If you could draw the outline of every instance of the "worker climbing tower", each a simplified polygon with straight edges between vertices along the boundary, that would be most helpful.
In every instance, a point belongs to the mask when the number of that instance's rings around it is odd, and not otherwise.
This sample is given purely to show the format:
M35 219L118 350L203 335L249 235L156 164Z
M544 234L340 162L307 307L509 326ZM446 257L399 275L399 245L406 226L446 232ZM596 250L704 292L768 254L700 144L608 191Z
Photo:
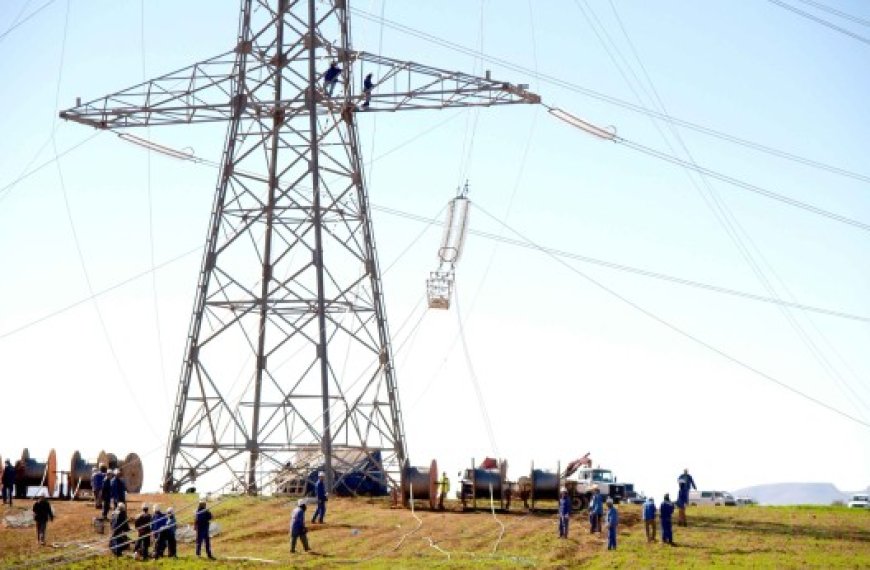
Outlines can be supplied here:
M342 463L366 456L382 475L397 483L407 454L382 287L358 142L357 120L369 113L540 102L537 96L516 85L393 59L352 50L350 12L347 0L242 0L237 41L226 53L62 112L60 117L100 129L125 130L151 126L227 122L227 130L167 446L163 475L164 490L175 491L217 468L227 469L237 485L252 493L260 491L261 474L276 471L316 450L331 489L351 466ZM322 74L335 61L341 71L334 91L325 87ZM362 78L370 72L375 79L370 102L363 110Z

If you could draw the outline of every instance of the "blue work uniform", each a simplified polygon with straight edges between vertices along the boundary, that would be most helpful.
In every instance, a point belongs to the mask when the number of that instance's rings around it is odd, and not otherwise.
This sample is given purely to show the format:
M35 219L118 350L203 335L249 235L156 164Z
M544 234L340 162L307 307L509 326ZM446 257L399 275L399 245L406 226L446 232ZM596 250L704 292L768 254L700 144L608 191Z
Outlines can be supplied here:
M325 484L323 478L319 478L315 485L315 494L317 501L317 506L312 518L312 523L317 523L319 518L319 523L323 524L326 510L326 506L327 496Z
M301 541L305 551L309 551L309 546L307 538L307 529L305 526L305 512L306 506L303 504L296 507L291 514L291 526L290 530L291 534L291 553L295 552L297 540Z
M209 534L210 522L213 518L211 513L207 508L203 508L196 511L195 522L197 535L196 540L196 555L200 556L203 543L205 544L206 553L209 558L213 558L210 546L210 538Z
M111 486L111 496L114 507L117 507L118 503L126 503L126 485L119 475L116 475L111 481L110 488Z
M558 511L559 519L559 538L567 538L568 536L569 523L571 512L571 498L566 494L561 497L559 501L559 507Z
M6 504L12 505L13 491L16 478L16 474L15 469L8 460L3 470L2 477L2 493L3 503Z
M674 505L669 501L663 501L659 508L662 531L662 542L664 543L673 544L672 518L674 510Z
M590 532L601 531L600 524L600 519L603 513L603 501L602 496L600 494L593 494L590 506Z
M102 493L102 489L106 478L106 473L99 471L93 475L91 481L93 495L95 500L95 504L97 508L100 508L102 501L101 497Z
M691 475L687 473L683 473L678 478L679 491L678 492L677 507L683 508L688 504L689 498L690 488L697 490L695 483Z
M618 522L618 512L615 507L611 507L608 511L607 515L608 533L608 550L616 549L616 537Z

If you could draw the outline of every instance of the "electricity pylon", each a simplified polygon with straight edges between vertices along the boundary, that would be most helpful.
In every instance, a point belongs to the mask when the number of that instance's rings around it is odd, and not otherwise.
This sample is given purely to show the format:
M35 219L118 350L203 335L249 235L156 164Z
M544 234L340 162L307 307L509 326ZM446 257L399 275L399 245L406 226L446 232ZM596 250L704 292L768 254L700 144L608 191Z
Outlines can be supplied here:
M359 113L467 107L540 102L539 97L516 85L351 50L350 12L346 0L242 0L237 45L226 53L62 112L60 117L101 129L120 130L162 125L227 122L227 132L167 446L163 477L163 490L174 491L219 467L228 467L235 481L249 492L257 492L257 473L285 467L297 455L319 447L330 488L345 449L380 458L379 469L395 484L408 457L356 124ZM323 81L323 73L334 60L342 70L334 94ZM354 89L369 72L376 83L369 100Z

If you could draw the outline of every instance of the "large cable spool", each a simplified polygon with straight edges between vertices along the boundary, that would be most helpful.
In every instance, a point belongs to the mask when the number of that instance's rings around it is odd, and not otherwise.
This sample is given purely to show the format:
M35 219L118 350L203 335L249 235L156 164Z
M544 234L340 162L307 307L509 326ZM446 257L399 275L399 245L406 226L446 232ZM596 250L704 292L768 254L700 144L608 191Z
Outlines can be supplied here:
M30 457L29 449L25 448L22 453L20 461L22 468L16 469L16 486L21 491L17 494L20 498L22 495L26 496L26 491L27 487L46 487L48 490L48 497L54 495L57 472L57 463L55 450L51 448L46 462L41 462Z
M121 473L120 476L126 487L128 492L133 493L140 493L144 478L144 471L141 460L136 453L129 453L121 462L115 454L107 452L104 450L99 453L98 464L105 464L109 470L119 469Z
M471 469L467 472L470 476L473 492L472 500L481 499L499 501L501 509L503 508L504 496L504 492L507 488L507 460L503 459L499 462L499 469L485 469L481 467L476 467Z
M129 492L136 493L140 493L144 478L144 469L140 457L135 453L131 452L125 458L120 466L122 478L126 485Z
M411 491L413 487L413 497L414 501L421 500L428 500L430 509L434 510L436 505L438 477L437 461L433 459L428 468L406 465L404 471L402 479L402 500L403 506L409 506L411 498Z
M535 469L533 464L529 476L531 487L531 503L533 509L536 501L547 500L558 500L559 498L562 479L561 479L559 465L554 472L541 469Z
M69 483L72 491L79 490L92 490L92 480L93 470L97 467L98 463L89 463L83 458L77 449L71 458L69 476Z

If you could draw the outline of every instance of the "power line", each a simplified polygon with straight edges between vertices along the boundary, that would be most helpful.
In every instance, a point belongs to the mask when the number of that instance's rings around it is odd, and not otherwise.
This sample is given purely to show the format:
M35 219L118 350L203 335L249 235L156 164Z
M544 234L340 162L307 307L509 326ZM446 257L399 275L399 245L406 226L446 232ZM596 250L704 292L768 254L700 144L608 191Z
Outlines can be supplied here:
M696 164L691 162L648 147L621 137L616 136L612 139L617 143L648 155L682 167L690 169L723 182L809 212L870 232L870 224L844 216L787 196L782 195L758 186Z
M32 12L22 19L15 22L0 35L0 42L9 34L20 26L28 21L39 13L44 9L54 3L57 0L48 0L48 1Z
M854 22L866 26L870 26L870 20L864 19L826 5L822 3L811 0L797 0L797 1L814 7L818 9Z
M870 316L861 315L794 302L769 297L692 280L608 261L544 246L527 241L502 236L469 228L468 233L486 239L501 242L506 244L542 252L548 255L582 262L624 272L736 297L788 307L830 316L852 320L865 323L870 323ZM373 205L371 209L391 215L429 224L432 221L428 218L388 207Z
M631 300L567 263L558 257L551 255L550 257L571 271L580 276L590 283L648 317L683 337L717 354L725 359L798 396L862 426L870 429L870 423L841 410L789 385L782 381L737 358L696 336L684 330ZM478 204L477 209L492 220L507 229L521 239L531 244L535 244L517 231L490 214Z
M352 12L359 17L379 22L392 29L463 54L479 58L507 69L588 97L641 114L660 119L696 132L787 160L842 176L870 183L870 175L859 173L765 145L689 121L661 113L562 79L558 77L542 73L519 65L504 59L480 53L472 49L387 19L382 19L356 8L351 8Z
M867 38L819 17L797 8L779 0L767 0L771 3L817 23L868 45L870 45L870 39Z

